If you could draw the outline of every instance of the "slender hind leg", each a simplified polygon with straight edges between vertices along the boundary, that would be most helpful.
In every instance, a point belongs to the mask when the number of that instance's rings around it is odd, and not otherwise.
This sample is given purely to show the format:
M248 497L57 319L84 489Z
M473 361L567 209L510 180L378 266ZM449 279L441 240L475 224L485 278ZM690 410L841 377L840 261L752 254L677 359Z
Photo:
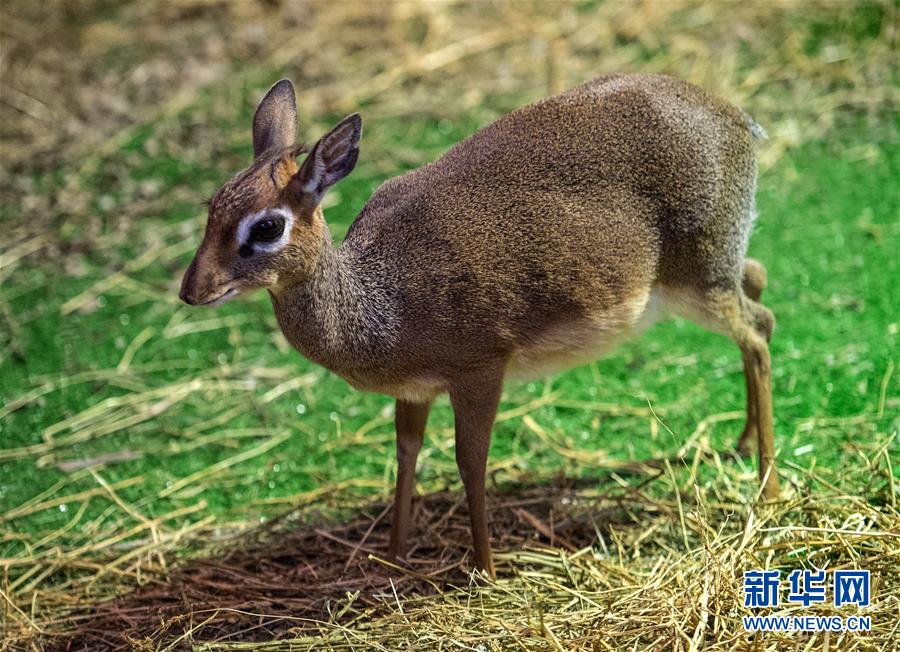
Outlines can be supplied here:
M747 420L737 443L736 448L738 454L745 457L750 456L757 445L758 439L756 407L756 402L754 398L756 391L752 384L754 375L747 356L743 355L744 374L747 388ZM748 257L745 262L742 283L743 291L748 298L755 302L759 302L763 291L767 284L767 273L765 267L757 260ZM772 333L766 336L767 341Z
M771 312L761 304L749 298L741 288L721 289L706 293L684 315L711 329L724 332L738 345L742 353L748 389L748 428L758 442L760 479L763 484L763 494L766 499L776 499L779 493L778 480L776 472L771 391L771 365L768 342L774 327L774 318Z
M740 435L736 445L736 453L742 457L750 457L753 453L754 447L758 446L758 436L756 406L756 389L753 384L754 375L752 371L752 365L747 356L742 353L743 363L743 371L746 385L747 403L746 407L747 417L744 427Z
M709 306L724 322L731 337L740 347L743 357L748 389L754 409L752 417L755 421L759 454L759 473L763 488L763 496L767 499L777 499L779 492L778 480L775 465L775 456L771 386L771 362L768 343L774 324L774 318L771 312L761 304L748 298L743 291L718 296Z
M742 287L746 296L756 302L760 302L762 293L767 285L767 272L765 267L758 261L752 258L747 258L745 261L742 282Z
M742 318L734 324L735 329L733 335L743 353L752 381L748 383L755 395L756 418L759 456L759 468L760 480L764 483L763 494L766 499L777 499L779 492L778 478L775 466L775 456L771 380L771 360L767 340L755 325L756 321L773 322L771 312L760 304L745 299ZM747 312L754 313L749 324Z

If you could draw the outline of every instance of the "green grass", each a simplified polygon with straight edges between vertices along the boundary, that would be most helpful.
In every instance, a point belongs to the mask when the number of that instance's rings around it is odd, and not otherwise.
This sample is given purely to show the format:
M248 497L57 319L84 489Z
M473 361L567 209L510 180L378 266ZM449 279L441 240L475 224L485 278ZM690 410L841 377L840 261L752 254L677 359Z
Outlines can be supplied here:
M264 293L213 311L192 309L177 302L177 281L202 233L199 203L246 160L250 144L223 138L207 160L152 150L153 129L144 129L84 181L101 217L92 226L59 219L54 239L64 244L62 261L37 253L18 264L0 290L14 328L3 341L0 396L5 404L44 384L99 370L92 378L51 391L0 419L0 515L46 492L55 497L98 488L98 478L87 470L62 471L58 463L127 450L141 456L94 470L106 483L141 478L117 493L133 509L150 518L206 502L170 525L214 515L218 519L261 518L284 510L290 496L346 482L344 493L384 494L392 488L393 450L389 397L359 393L286 347ZM792 151L760 176L760 219L749 252L768 266L770 285L763 299L778 319L772 346L777 443L783 477L817 466L839 469L854 462L856 445L898 427L897 345L900 230L897 181L900 165L896 143L878 140L878 132L856 124L829 144L811 143ZM594 410L538 403L528 415L552 437L609 460L642 460L674 454L707 415L744 409L744 393L740 356L731 342L679 319L659 325L603 360L539 382L507 384L500 410L514 409L549 396L598 404ZM338 240L373 189L386 178L433 157L484 123L488 113L438 123L405 117L367 126L360 167L332 193L326 215ZM103 494L87 499L69 501L2 523L13 534L3 540L0 556L11 557L27 552L40 536L67 526L71 544L121 530L122 511ZM515 416L496 425L489 463L505 478L556 472L596 476L600 483L614 482L607 470L565 460L547 446L547 439ZM45 437L47 428L102 402L156 389L157 414L110 433L75 442L86 430L63 430ZM449 407L444 399L432 411L419 481L422 491L456 485ZM274 447L168 494L166 488L223 460L276 440L283 433L292 433ZM741 429L741 417L715 423L698 444L728 450ZM125 267L128 276L65 316L66 303ZM198 377L205 385L163 409L159 406L177 387ZM309 384L264 400L280 383L312 373ZM133 204L143 182L157 199ZM756 490L752 465L746 464L746 495ZM61 443L34 452L14 451L55 439ZM36 179L37 184L62 184L63 173ZM703 467L700 481L716 483L712 467ZM136 414L128 406L116 408L116 420ZM133 360L120 374L113 371L127 353ZM635 414L612 414L607 405L623 406ZM862 414L881 416L856 421L849 417ZM649 404L664 425L646 413ZM389 154L374 161L372 150ZM248 124L249 105L239 119Z

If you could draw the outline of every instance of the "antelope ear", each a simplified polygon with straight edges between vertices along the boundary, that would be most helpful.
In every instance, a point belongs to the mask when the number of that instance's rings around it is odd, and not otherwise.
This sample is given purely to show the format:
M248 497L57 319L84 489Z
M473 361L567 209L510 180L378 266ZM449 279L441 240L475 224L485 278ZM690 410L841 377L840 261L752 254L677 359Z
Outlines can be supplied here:
M294 87L288 79L282 79L271 87L259 104L254 115L252 130L254 160L258 159L263 154L270 149L287 147L295 142L297 131L297 112Z
M333 185L349 174L355 166L358 158L362 124L360 116L354 113L344 119L316 143L295 176L299 182L302 191L312 196L316 204L320 202L326 191Z

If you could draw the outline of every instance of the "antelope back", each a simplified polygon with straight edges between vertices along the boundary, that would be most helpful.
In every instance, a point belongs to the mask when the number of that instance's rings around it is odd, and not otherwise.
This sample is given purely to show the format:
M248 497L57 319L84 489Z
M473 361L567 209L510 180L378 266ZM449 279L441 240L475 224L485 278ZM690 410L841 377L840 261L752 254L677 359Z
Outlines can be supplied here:
M396 287L409 328L409 350L452 350L459 365L470 365L539 343L570 349L589 346L599 338L611 345L618 336L652 321L654 286L703 290L718 285L738 287L751 224L755 171L752 123L741 111L686 82L656 75L607 76L515 111L463 141L434 163L387 182L373 195L349 231L342 250L360 261L377 257L387 262L387 285Z

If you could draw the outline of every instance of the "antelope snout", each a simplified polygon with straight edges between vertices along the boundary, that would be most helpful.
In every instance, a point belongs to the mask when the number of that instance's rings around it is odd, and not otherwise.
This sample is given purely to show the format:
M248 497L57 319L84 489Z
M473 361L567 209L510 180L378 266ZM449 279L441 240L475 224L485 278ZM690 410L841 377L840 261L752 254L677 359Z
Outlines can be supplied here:
M196 298L195 281L197 274L197 259L195 257L183 276L179 296L181 300L190 305L196 305Z
M179 295L180 299L190 305L206 305L213 306L223 303L237 294L237 288L231 286L228 280L223 278L218 270L205 268L199 252L184 274Z
M179 293L179 298L184 302L190 305L195 305L195 301L191 298L192 296L190 292L186 286L186 275L182 281L182 285L181 289Z

